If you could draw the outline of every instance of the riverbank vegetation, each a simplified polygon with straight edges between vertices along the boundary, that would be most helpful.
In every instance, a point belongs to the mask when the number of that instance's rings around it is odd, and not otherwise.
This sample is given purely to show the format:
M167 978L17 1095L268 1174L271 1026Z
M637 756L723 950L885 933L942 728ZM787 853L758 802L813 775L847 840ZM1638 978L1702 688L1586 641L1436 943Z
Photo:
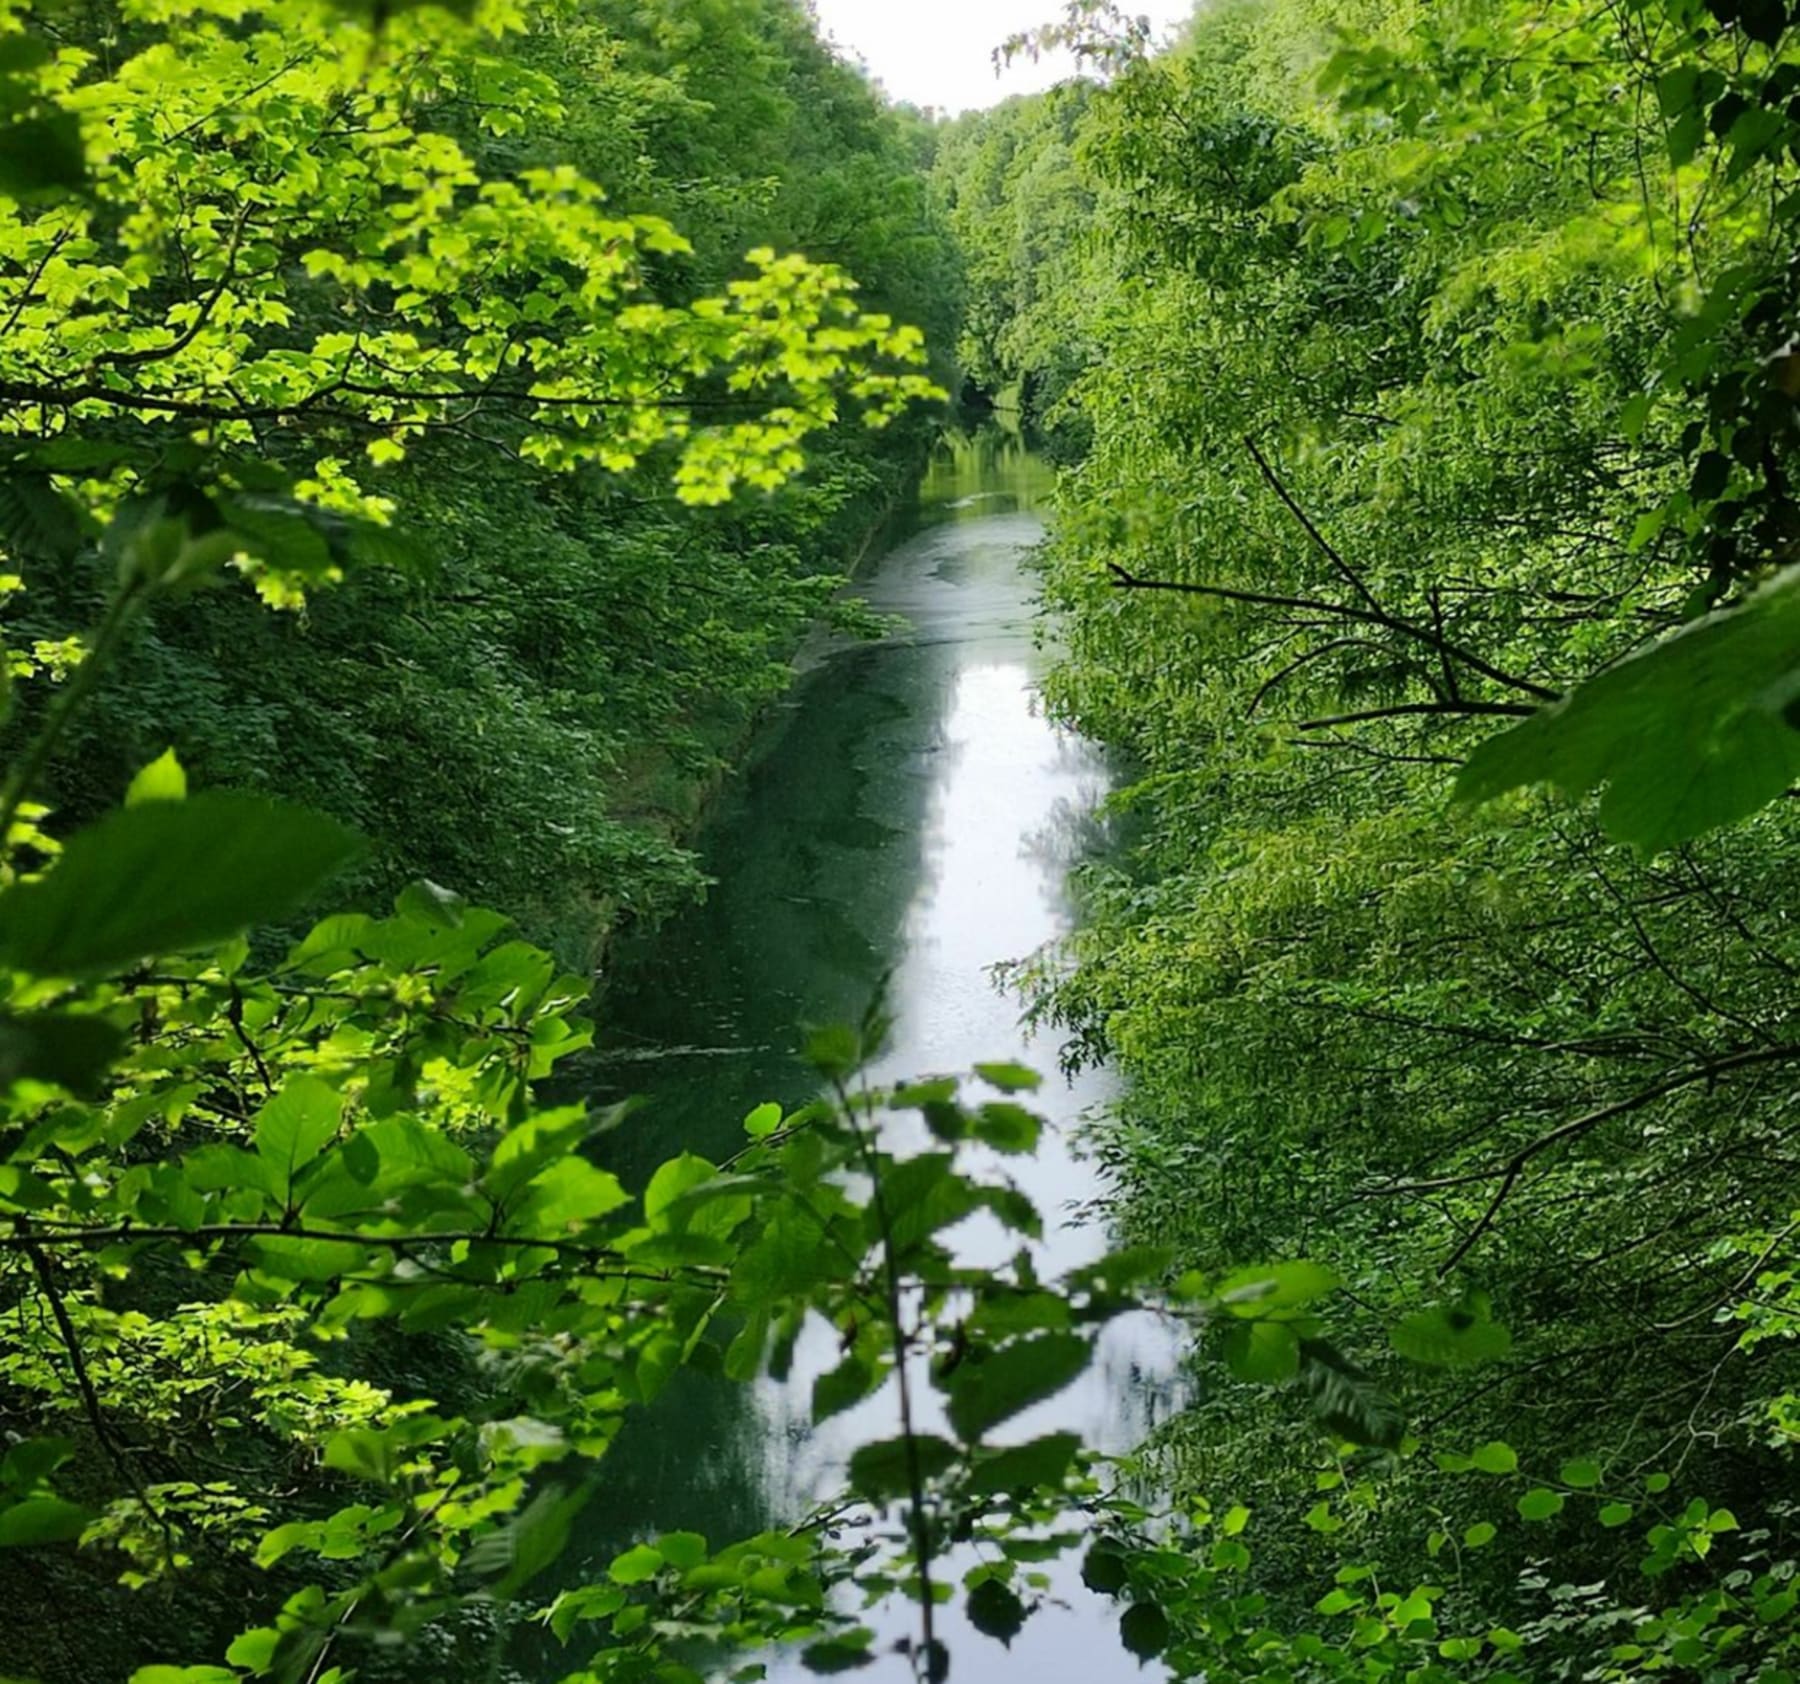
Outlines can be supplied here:
M817 414L825 369L799 371L815 393L755 444L754 499L712 513L739 472L700 463L679 487L656 454L689 414L721 423L776 407L746 389L784 350L765 343L730 374L704 374L712 355L653 316L748 284L730 309L767 309L798 285L812 304L819 283L785 272L776 255L802 251L856 278L860 306L948 344L959 297L954 252L923 204L924 126L881 102L790 4L614 4L554 12L483 57L427 71L422 45L381 90L405 125L378 150L347 111L359 71L317 72L330 41L284 53L275 25L244 40L206 10L158 44L112 13L61 30L55 74L106 124L105 216L35 198L14 231L17 315L0 349L17 437L47 441L68 428L70 390L109 389L78 410L90 455L191 422L222 429L288 474L319 478L336 506L392 512L390 537L348 567L308 550L313 574L342 573L326 591L213 591L136 627L126 653L133 680L100 696L65 742L44 792L69 819L90 817L166 746L205 784L278 791L352 822L373 844L354 884L379 901L421 874L503 906L573 963L587 963L614 919L663 912L698 883L680 836L748 719L784 683L785 657L913 474L927 433L919 410L882 433ZM625 374L567 429L542 412L521 426L506 396L531 346L602 331L615 305L651 311ZM75 561L35 573L7 607L11 643L52 647L91 616L111 563ZM571 216L537 229L493 186L419 255L371 261L375 246L446 215L480 180L529 181ZM580 239L611 255L591 297L533 284L554 263L581 263ZM608 197L544 174L572 163ZM813 467L800 486L788 458L804 435ZM34 688L25 688L14 739L35 723ZM189 53L198 67L171 86L170 56ZM29 512L16 512L7 537L29 536ZM704 382L680 394L670 365Z
M1066 483L1044 581L1068 640L1052 696L1067 719L1126 752L1141 774L1116 803L1138 840L1123 860L1087 869L1081 933L1033 972L1039 1013L1069 1036L1072 1058L1116 1063L1129 1086L1097 1139L1127 1188L1129 1228L1198 1267L1258 1254L1313 1256L1346 1283L1333 1324L1360 1365L1404 1392L1416 1442L1397 1462L1298 1454L1288 1424L1222 1386L1169 1436L1178 1486L1251 1505L1267 1624L1306 1636L1233 1651L1210 1608L1191 1637L1217 1676L1787 1677L1794 1425L1793 891L1796 647L1788 617L1794 555L1796 64L1784 6L1652 0L1598 6L1240 0L1203 9L1179 49L1150 59L1108 8L1074 7L1059 34L1114 72L1111 86L1016 103L970 124L939 168L975 289L967 325L1002 378L1034 380L1059 356L1052 424L1090 444ZM1007 237L981 206L1049 190L1044 247ZM1246 1376L1298 1371L1287 1346L1245 1355ZM1035 322L1073 323L1053 354L1029 339ZM1546 782L1595 803L1508 791Z
M1796 1435L1791 856L1800 743L1792 553L1800 68L1784 0L1218 0L1168 52L1099 0L1016 46L1073 45L1094 75L1081 85L946 124L892 108L827 50L797 0L625 0L465 8L135 0L15 11L0 28L0 498L8 756L0 797L0 1305L0 1671L48 1684L760 1678L784 1645L814 1670L980 1676L935 1624L944 1601L1008 1644L1077 1550L1089 1588L1120 1599L1120 1651L1190 1677L1287 1680L1789 1679L1800 1664L1800 1564L1788 1487ZM591 1039L583 967L607 926L693 888L679 823L818 616L867 530L912 473L943 387L1013 388L1066 469L1042 579L1064 630L1052 704L1133 762L1119 853L1083 870L1081 930L1019 971L1040 1021L1127 1080L1093 1138L1118 1181L1120 1248L1054 1281L1029 1247L1044 1219L1004 1172L1039 1141L1031 1071L1000 1064L871 1092L883 1017L805 1036L819 1097L720 1094L744 1141L722 1164L680 1151L633 1188L604 1166L634 1108L549 1103L546 1085ZM784 1379L805 1328L831 1330L815 1420L882 1394L894 1432L853 1452L841 1501L745 1540L709 1539L637 1515L616 1554L571 1549L618 1433L683 1366ZM1144 1306L1195 1330L1196 1399L1125 1478L1067 1431L1012 1442L1006 1425L1087 1369L1105 1324ZM952 1236L977 1214L1020 1245L1002 1267L967 1267Z
M573 1013L588 984L510 934L521 923L584 963L612 920L661 908L699 881L678 840L694 800L916 465L958 286L955 254L925 205L925 131L826 51L805 11L785 0L371 11L294 1L254 10L203 3L28 11L0 25L0 471L8 771L0 792L6 1334L0 1341L0 1576L10 1605L0 1672L38 1680L492 1676L507 1666L511 1598L565 1539L575 1503L532 1470L603 1449L628 1398L642 1398L708 1318L693 1257L622 1261L624 1189L576 1152L609 1118L534 1108L530 1086L592 1035ZM328 880L352 913L296 924ZM504 901L493 915L416 876Z

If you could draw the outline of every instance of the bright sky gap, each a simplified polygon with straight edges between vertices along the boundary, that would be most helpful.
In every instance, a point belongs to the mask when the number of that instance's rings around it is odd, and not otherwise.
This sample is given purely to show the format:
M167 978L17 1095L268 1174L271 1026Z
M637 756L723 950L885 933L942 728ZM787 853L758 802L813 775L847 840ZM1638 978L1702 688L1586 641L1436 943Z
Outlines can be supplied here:
M852 61L861 62L895 100L951 112L987 107L1011 96L1039 90L1071 75L1074 64L1066 57L1048 57L1036 65L1022 60L997 77L992 61L993 49L1012 34L1055 19L1062 12L1058 0L813 0L825 31ZM1137 0L1128 9L1149 16L1158 31L1165 31L1192 15L1194 0Z

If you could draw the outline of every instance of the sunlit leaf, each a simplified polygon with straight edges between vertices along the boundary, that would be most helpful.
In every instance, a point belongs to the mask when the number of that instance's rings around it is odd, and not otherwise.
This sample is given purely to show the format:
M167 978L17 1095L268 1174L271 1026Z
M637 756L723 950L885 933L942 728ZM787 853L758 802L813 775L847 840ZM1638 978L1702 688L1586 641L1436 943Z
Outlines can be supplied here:
M135 806L148 801L186 799L188 789L186 773L172 748L145 765L132 779L125 797L125 806Z

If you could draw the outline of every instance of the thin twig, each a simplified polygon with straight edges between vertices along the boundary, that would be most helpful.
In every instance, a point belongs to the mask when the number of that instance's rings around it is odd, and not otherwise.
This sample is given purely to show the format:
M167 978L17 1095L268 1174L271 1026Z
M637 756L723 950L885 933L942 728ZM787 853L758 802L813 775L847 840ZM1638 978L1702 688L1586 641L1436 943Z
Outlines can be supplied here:
M85 1359L83 1346L58 1285L50 1258L26 1235L19 1236L51 1313L70 1365L85 1414L96 1439L139 1502L144 1514L162 1533L167 1560L172 1563L177 1550L174 1529L153 1501L106 1415Z
M1362 598L1374 612L1386 618L1386 612L1367 584L1336 548L1331 544L1284 484L1253 438L1245 435L1244 443L1263 478L1338 573Z

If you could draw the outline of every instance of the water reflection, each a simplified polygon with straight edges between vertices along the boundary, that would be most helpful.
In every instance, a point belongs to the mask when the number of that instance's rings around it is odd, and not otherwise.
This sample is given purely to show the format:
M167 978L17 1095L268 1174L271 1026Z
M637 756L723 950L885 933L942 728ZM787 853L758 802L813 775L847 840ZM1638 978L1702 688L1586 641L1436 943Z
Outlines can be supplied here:
M917 528L862 581L863 595L909 628L877 646L833 648L816 662L709 830L705 860L717 883L706 902L619 961L608 999L609 1047L590 1084L597 1099L643 1091L656 1100L614 1155L622 1174L638 1181L681 1147L719 1158L742 1143L739 1118L766 1098L796 1105L811 1095L811 1078L792 1052L795 1023L857 1016L885 972L896 1026L876 1081L964 1069L978 1060L1016 1059L1053 1069L1055 1047L1030 1044L1014 1001L993 984L991 966L1029 953L1070 926L1064 878L1109 780L1096 750L1046 720L1037 699L1032 592L1022 564L1040 535L1051 473L1014 439L988 433L948 442L926 479ZM808 1415L812 1380L839 1357L829 1329L801 1341L790 1380L745 1390L701 1374L681 1374L649 1419L634 1424L607 1461L607 1500L585 1544L591 1561L604 1562L642 1523L695 1529L717 1542L791 1519L836 1485L852 1446L894 1432L892 1397L880 1395L813 1431ZM1070 1427L1107 1450L1131 1447L1174 1406L1177 1361L1173 1335L1146 1315L1112 1323L1081 1381L1008 1425L1013 1440ZM947 1620L962 1678L1096 1679L1132 1667L1112 1636L1116 1609L1082 1589L1071 1565L1053 1585L1065 1605L1035 1618L1007 1651ZM1039 1106L1063 1132L1014 1173L1046 1215L1045 1271L1067 1269L1105 1250L1106 1232L1089 1218L1097 1172L1069 1149L1065 1135L1109 1092L1106 1073L1090 1071L1042 1091ZM973 1220L955 1235L970 1261L1017 1243ZM771 1678L805 1677L796 1658L775 1657ZM904 1676L899 1659L863 1675Z
M1056 481L1055 470L1028 447L1019 435L994 424L969 432L948 432L934 453L919 493L923 519L936 523L981 520L998 513L1043 513L1049 508Z

